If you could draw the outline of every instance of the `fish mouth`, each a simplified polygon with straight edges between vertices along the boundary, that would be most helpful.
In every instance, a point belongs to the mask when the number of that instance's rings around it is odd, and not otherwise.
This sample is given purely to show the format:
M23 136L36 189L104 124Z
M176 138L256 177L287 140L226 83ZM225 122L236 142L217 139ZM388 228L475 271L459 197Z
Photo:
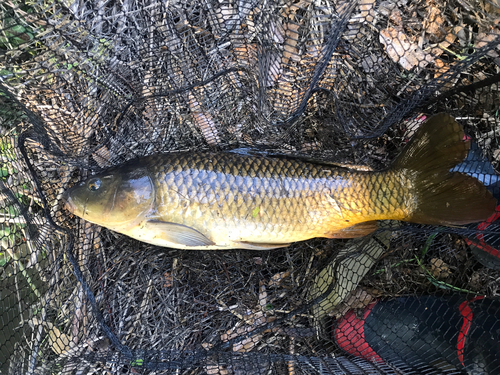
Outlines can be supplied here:
M68 211L73 214L75 212L76 208L76 206L73 201L70 195L69 196L69 191L65 191L62 196L62 201L64 202L64 206L63 207Z

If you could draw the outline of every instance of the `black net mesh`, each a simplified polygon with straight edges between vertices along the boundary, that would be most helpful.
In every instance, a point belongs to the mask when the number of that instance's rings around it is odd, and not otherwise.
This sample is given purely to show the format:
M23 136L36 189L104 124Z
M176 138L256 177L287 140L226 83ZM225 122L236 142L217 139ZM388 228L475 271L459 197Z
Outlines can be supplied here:
M435 113L447 112L461 124L472 146L466 159L454 169L478 178L498 198L497 173L499 160L500 110L500 4L494 0L417 1L265 0L142 1L10 0L0 2L0 150L1 164L0 239L0 372L6 374L124 374L147 373L184 374L500 374L500 230L494 213L487 221L468 225L441 226L382 221L376 233L357 239L313 239L275 250L186 251L153 246L83 220L63 209L62 195L68 188L100 171L143 156L175 151L232 150L274 158L304 158L385 170L424 121Z

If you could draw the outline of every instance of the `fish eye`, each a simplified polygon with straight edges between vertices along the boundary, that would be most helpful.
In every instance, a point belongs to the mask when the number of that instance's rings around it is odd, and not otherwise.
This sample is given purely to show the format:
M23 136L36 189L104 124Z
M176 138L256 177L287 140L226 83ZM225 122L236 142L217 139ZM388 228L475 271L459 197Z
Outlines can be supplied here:
M88 189L91 191L95 191L99 189L101 185L101 180L98 178L93 178L95 179L91 179L88 183Z

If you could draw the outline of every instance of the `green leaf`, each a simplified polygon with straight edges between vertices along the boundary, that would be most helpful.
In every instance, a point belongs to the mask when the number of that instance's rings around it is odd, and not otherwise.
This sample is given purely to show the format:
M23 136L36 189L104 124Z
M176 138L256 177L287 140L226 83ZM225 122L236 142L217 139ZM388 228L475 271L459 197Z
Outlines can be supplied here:
M26 29L24 26L20 25L17 25L13 27L8 30L12 32L12 33L19 34L23 33L27 30Z
M9 206L8 207L9 211L9 215L12 217L16 217L20 215L19 214L18 211L16 207L12 205L11 205Z
M2 166L0 169L0 177L8 177L9 175L8 170L6 166Z
M10 236L11 232L9 225L5 225L5 224L0 227L0 238L2 238Z
M18 46L24 43L25 43L25 39L24 41L22 38L15 36L17 37L13 37L10 41L14 46Z
M139 367L137 366L142 366L143 364L143 359L137 359L132 361L131 360L130 365L132 366Z
M260 208L258 205L257 208L256 206L252 212L252 216L253 218L257 217L258 213L259 215Z
M0 267L4 267L8 262L10 259L9 255L4 252L0 252Z

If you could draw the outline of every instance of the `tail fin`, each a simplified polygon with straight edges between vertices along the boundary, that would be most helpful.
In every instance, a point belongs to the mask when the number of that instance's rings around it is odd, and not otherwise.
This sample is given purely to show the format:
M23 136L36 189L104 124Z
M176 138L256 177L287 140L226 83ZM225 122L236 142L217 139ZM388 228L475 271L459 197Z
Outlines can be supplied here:
M461 225L484 220L494 213L497 204L491 193L476 178L457 172L449 171L466 158L471 143L464 140L464 133L462 128L450 115L442 113L430 118L420 127L402 153L393 164L394 170L405 170L411 173L404 173L411 178L413 196L417 204L412 214L407 220L415 223L439 225Z

